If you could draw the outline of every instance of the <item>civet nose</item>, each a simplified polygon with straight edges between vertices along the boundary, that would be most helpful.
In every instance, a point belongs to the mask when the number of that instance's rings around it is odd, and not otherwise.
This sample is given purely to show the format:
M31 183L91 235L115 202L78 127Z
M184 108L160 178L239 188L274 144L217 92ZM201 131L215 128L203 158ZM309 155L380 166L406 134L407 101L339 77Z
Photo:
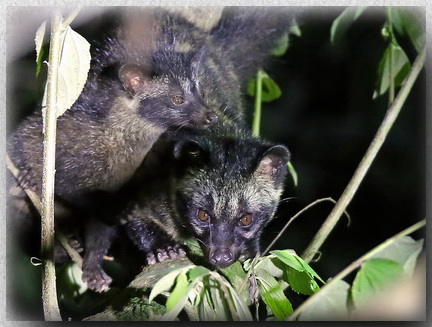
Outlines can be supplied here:
M234 258L234 254L227 248L218 248L210 252L210 262L215 265L222 268L226 267L230 265L235 261Z
M205 122L208 124L213 124L217 122L218 120L218 115L216 113L212 112L207 112L205 115Z

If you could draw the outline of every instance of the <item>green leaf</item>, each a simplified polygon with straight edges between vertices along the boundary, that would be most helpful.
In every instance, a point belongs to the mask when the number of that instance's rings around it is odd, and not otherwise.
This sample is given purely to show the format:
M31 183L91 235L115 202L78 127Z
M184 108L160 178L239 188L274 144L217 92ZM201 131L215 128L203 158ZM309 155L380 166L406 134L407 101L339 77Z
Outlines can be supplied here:
M287 164L288 170L290 173L290 174L292 177L294 185L296 188L298 185L298 176L294 167L291 162L290 160Z
M220 321L225 321L229 320L229 318L227 310L226 310L228 306L227 303L227 299L223 296L223 292L221 288L220 284L214 281L208 285L210 292L211 300L214 306L215 320Z
M183 272L178 275L176 279L176 283L174 288L167 300L166 305L167 311L171 311L177 303L178 303L186 296L187 298L187 293L186 293L189 285L187 277L185 272Z
M235 312L231 312L232 316L238 316L239 321L251 321L253 320L252 315L248 307L248 303L242 299L235 289L232 287L228 287L230 296L233 302L236 311Z
M199 315L201 321L214 321L215 319L215 314L213 306L213 301L212 303L210 293L209 291L207 287L203 289L202 300L198 305L198 309Z
M281 261L286 265L293 268L298 271L304 271L305 269L302 264L302 263L297 260L296 257L295 252L292 250L274 250L269 252L274 255Z
M348 312L347 303L348 293L350 286L349 284L342 280L337 280L331 285L321 290L311 298L310 303L302 312L298 319L302 321L321 320L335 320L342 319L346 320Z
M154 287L160 280L173 271L181 269L185 269L187 271L195 266L186 258L180 258L173 260L167 260L160 263L154 264L156 265L145 266L142 270L128 286L129 288L142 289L150 289Z
M395 87L397 87L402 84L402 83L408 74L411 68L411 64L407 56L400 46L391 42L385 51L385 52L380 62L378 72L378 76L377 87L374 93L373 98L375 98L385 93L389 88L390 80L393 79Z
M368 7L347 7L338 18L336 18L332 24L330 34L330 39L333 44L340 41L346 33L350 27L358 18L364 11Z
M288 282L290 286L295 292L300 293L306 295L311 295L315 293L320 289L318 285L310 274L306 271L300 272L290 267L287 270L287 276Z
M391 27L395 29L399 34L404 35L405 33L404 24L405 24L402 17L401 16L401 11L399 8L395 7L389 7L387 12L389 16L388 18L388 22L391 22Z
M286 297L280 285L276 279L272 276L264 271L260 271L260 273L257 277L259 289L264 301L272 311L276 318L281 321L286 319L293 312L292 305Z
M372 297L380 292L389 284L395 281L403 275L403 268L398 262L387 259L370 259L365 262L357 274L353 283L352 290L352 298L355 305L358 306L368 301Z
M289 42L289 38L288 33L285 33L278 41L278 43L276 47L272 50L271 54L274 56L281 56L285 53L288 48Z
M275 277L277 278L281 278L283 276L284 270L283 264L280 261L280 260L275 257L271 256L266 256L259 260L255 266L255 273L261 271L259 270L263 270ZM248 271L249 269L244 268Z
M282 93L279 87L273 79L272 79L266 74L262 81L262 87L263 85L262 92L262 101L265 102L270 102L280 97Z
M246 273L244 269L243 271L242 264L238 261L228 267L221 270L222 274L226 277L231 284L234 289L238 290L243 283L246 276ZM245 287L243 287L240 295L244 302L249 303L250 301L248 289Z
M64 112L72 106L80 94L87 79L88 72L90 68L90 62L91 58L90 53L90 45L84 38L69 27L68 26L63 35L63 45L61 58L59 66L59 71L57 101L57 117L61 116ZM42 107L46 108L46 96L44 96ZM45 110L43 110L44 115Z
M43 47L43 42L46 29L46 21L44 21L38 29L35 36L36 54L36 61L37 65L36 70L36 76L38 76L40 72L42 64L42 59L44 54Z
M217 272L213 271L201 281L202 283L197 284L199 291L196 287L195 290L200 292L200 297L202 300L197 304L200 320L210 321L219 320L231 320L250 321L252 320L252 316L245 301L241 298L237 292L225 278Z
M305 271L312 277L314 277L321 281L324 285L325 283L315 271L300 257L292 250L274 250L269 253L276 255L277 258L287 265L300 272Z
M416 241L409 236L404 236L398 238L391 244L383 249L379 252L375 254L372 258L379 258L392 260L398 262L403 268L406 273L411 276L414 270L415 266L418 256L423 248L423 239Z
M183 308L184 308L188 300L189 293L190 293L195 285L195 283L191 283L184 292L184 296L178 298L178 300L175 305L160 318L160 320L165 321L171 321L175 319Z
M289 34L296 35L294 36L301 37L301 35L302 35L300 27L295 19L293 19L292 24L290 28ZM289 43L289 40L288 41Z
M296 255L295 257L302 265L307 273L308 273L313 277L317 278L321 283L325 284L324 280L311 268L302 258Z
M83 275L82 269L77 265L74 263L75 264L71 264L67 270L67 275L70 279L77 287L75 296L83 294L88 288L87 282L83 282L82 277L82 273Z
M248 81L247 90L247 94L252 97L254 97L256 94L256 78L253 78Z
M179 274L181 274L187 270L191 268L189 266L185 268L176 269L170 272L161 278L153 287L149 296L149 302L151 302L155 297L163 292L168 290L173 286L175 281Z
M412 10L400 7L396 7L389 10L391 17L392 26L402 35L407 35L418 52L420 52L425 45L425 28L417 18L415 12Z
M261 76L262 86L261 101L266 102L270 102L280 97L282 93L279 87L273 79L266 73L262 70L262 78ZM248 95L252 96L252 97L256 96L257 91L256 93L257 78L249 80L247 90Z
M203 276L204 275L208 274L210 271L210 270L202 266L197 266L193 268L188 272L188 274L189 280L192 281Z
M242 264L238 261L225 268L220 270L223 274L231 283L233 286L237 281L241 281L245 278L246 274L242 267Z

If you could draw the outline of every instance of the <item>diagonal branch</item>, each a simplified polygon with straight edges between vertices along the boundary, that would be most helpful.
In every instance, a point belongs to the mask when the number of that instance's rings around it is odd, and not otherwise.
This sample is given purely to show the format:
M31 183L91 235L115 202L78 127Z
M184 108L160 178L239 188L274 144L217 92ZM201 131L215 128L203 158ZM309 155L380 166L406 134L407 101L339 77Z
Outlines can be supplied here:
M337 203L307 248L302 255L302 258L309 263L331 232L351 201L359 187L367 172L385 140L405 101L425 62L426 48L423 48L413 64L411 71L404 83L393 103L389 108L376 134L353 176Z

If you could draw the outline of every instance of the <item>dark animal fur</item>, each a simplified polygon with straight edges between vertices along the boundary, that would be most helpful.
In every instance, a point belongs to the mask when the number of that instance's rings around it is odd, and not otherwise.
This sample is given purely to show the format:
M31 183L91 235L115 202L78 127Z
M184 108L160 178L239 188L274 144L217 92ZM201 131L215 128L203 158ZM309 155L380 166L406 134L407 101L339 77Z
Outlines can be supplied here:
M200 241L210 262L217 266L225 266L240 258L247 258L259 251L259 241L262 230L273 216L282 188L282 183L286 173L286 163L289 159L289 152L285 147L272 145L257 138L253 138L243 125L243 99L240 91L246 80L269 56L269 51L285 30L288 19L282 24L277 19L272 30L259 31L262 21L271 22L267 12L239 12L235 9L230 9L213 30L204 48L198 49L203 63L197 78L200 91L205 101L219 116L219 123L209 127L208 132L198 134L192 131L186 131L184 136L170 137L160 140L147 157L141 168L141 180L145 181L138 200L130 203L131 208L123 214L122 220L129 237L146 255L148 264L185 255L178 243L184 236L194 236ZM114 227L106 227L105 232L93 235L91 249L87 249L93 257L85 262L95 274L92 285L96 285L96 290L106 290L112 279L106 278L101 266L101 259L108 250ZM212 214L211 222L204 226L199 224L196 215L199 207ZM238 226L241 215L247 213L253 214L253 224L247 227ZM188 161L188 146L193 146L203 161ZM243 46L247 43L252 54L243 58L237 45ZM193 43L193 38L184 42ZM215 196L220 199L215 205ZM185 44L181 48L190 48ZM254 42L249 35L254 35Z
M148 263L184 255L184 251L177 245L183 231L201 241L210 262L218 266L224 266L239 258L245 258L257 252L260 233L273 215L281 190L289 154L285 147L273 145L251 136L244 127L242 90L247 79L269 59L269 52L290 24L286 13L259 9L244 11L237 8L227 8L219 21L207 30L178 15L158 9L144 13L128 13L125 25L95 50L88 83L78 101L58 122L56 193L58 197L87 208L103 208L107 199L118 206L117 210L105 209L106 216L115 217L123 205L116 192L111 200L110 194L115 192L129 180L145 156L140 178L146 191L140 193L140 199L132 202L122 221L130 237L139 248L147 254ZM8 151L17 165L25 174L25 186L31 185L40 193L42 139L40 114L34 114L19 127L10 140ZM84 278L92 289L100 291L109 287L111 279L101 268L102 258L108 249L115 234L115 227L104 222L99 212L95 219L90 220L85 236ZM176 87L190 92L192 99L184 115L180 117L166 109L167 102L161 94L167 90L167 84L169 90ZM216 112L219 122L203 133L197 133L191 127L204 123L209 112ZM195 211L200 208L209 212L212 220L206 225L198 224ZM239 227L238 221L244 213L253 214L253 224L246 228ZM173 125L189 125L181 130L169 129L152 149L153 144L166 129ZM201 115L195 116L195 112L205 112ZM192 159L194 153L200 157Z

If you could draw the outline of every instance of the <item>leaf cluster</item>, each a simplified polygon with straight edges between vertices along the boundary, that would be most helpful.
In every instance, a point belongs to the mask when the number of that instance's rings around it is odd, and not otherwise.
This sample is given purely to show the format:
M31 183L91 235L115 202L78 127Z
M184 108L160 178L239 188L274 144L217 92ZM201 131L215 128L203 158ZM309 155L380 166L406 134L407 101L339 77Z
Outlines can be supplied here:
M313 269L292 250L279 250L271 252L268 256L247 260L243 266L238 262L219 272L200 266L191 265L173 270L164 276L155 284L150 293L149 300L154 300L158 295L163 294L167 295L166 304L167 311L160 320L174 320L183 308L190 307L187 311L190 318L196 317L200 320L210 321L215 320L230 320L249 321L253 319L249 305L253 304L258 305L260 296L267 309L268 315L265 319L272 320L285 320L293 311L292 305L284 293L285 289L289 287L296 292L307 295L315 294L320 288L316 280L324 284L324 282ZM245 287L245 281L250 281L249 293Z
M394 89L400 86L407 76L411 69L411 63L407 55L398 42L398 36L407 36L418 53L419 53L425 45L425 30L421 23L417 18L412 10L401 7L388 7L386 14L386 21L380 33L387 42L387 47L379 63L377 75L376 87L373 96L375 98L384 94L390 91L390 103L393 102L394 94ZM348 7L333 23L331 27L330 39L332 43L341 42L350 27L365 11L368 7Z

